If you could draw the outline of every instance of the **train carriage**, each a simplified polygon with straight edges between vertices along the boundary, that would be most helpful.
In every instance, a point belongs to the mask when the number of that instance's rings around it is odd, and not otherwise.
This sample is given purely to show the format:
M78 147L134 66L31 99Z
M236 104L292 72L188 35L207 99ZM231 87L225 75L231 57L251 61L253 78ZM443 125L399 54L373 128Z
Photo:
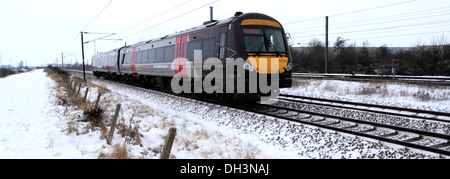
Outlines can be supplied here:
M117 50L114 50L94 56L92 62L92 66L94 75L98 77L102 77L109 78L118 74L119 70L118 56L118 52Z
M204 61L210 58L216 58L220 60L225 68L227 58L237 58L248 59L250 63L243 68L248 71L255 71L259 74L271 75L275 74L279 75L279 88L288 88L292 86L292 61L290 51L283 27L278 21L266 15L258 13L247 13L245 14L237 12L234 17L219 21L209 21L200 26L185 30L174 34L128 46L105 53L98 54L93 57L94 73L97 77L104 77L118 79L131 83L144 86L153 86L157 85L166 88L170 86L170 81L176 74L186 70L186 65L193 65L195 50L202 50L202 60ZM278 68L272 68L269 62L275 59L279 62ZM203 80L212 70L204 70L199 80ZM187 62L174 61L174 59L187 59ZM246 78L246 82L249 83L248 75L242 75ZM240 74L235 74L236 79L240 77ZM224 89L230 84L225 83ZM263 60L269 63L262 63Z

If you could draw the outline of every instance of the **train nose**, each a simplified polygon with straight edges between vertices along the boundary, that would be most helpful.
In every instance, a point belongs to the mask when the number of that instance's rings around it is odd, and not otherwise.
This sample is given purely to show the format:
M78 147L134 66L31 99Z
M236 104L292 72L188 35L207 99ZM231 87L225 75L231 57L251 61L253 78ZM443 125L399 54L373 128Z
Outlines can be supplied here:
M293 70L293 64L292 63L288 63L288 64L285 69L285 70L289 72L289 71Z
M288 65L288 57L286 56L276 57L278 56L249 56L249 60L253 69L256 69L257 72L263 74L273 74L284 73L293 69L292 64ZM250 67L246 67L249 68L250 70Z

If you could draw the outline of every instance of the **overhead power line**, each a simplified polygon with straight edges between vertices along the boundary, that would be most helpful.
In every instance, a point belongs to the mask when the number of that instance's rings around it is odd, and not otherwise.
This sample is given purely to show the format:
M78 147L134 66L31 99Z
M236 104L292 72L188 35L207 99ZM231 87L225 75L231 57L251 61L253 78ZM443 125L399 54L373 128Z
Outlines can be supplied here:
M337 32L333 34L340 33L352 33L357 32L372 31L379 30L396 28L411 27L417 26L432 25L445 23L449 23L450 21L446 20L441 20L439 21L433 21L417 23L412 24L398 25L386 27L376 28L372 28L360 30L353 30L351 31ZM432 16L426 16L411 18L403 19L399 19L395 20L378 22L372 23L360 24L349 26L343 26L333 27L334 30L341 29L355 29L355 27L363 27L389 23L395 22L408 21L416 20L426 18L440 16L446 15L450 15L450 13L446 13L444 14L440 14ZM312 30L314 31L293 32L291 31L290 35L295 34L307 34L312 32L316 32L319 30ZM319 34L322 35L324 34Z
M356 13L367 11L378 9L394 6L410 3L417 1L419 0L411 0L409 1L408 1L392 4L376 7L365 9L354 11L338 14L332 15L332 17L334 17L338 16L351 14Z
M449 33L441 30L445 27L449 27L450 23L448 19L450 6L436 8L411 12L407 12L395 14L357 20L334 23L331 24L333 32L330 33L331 38L340 36L340 37L344 36L356 41L363 40L411 36L416 36L441 33ZM288 30L293 39L302 40L313 38L320 38L324 36L322 29L324 28L322 24L321 26L305 28L294 30ZM349 13L354 13L359 12L364 10L354 11ZM337 14L340 15L346 15L347 13ZM382 6L378 8L385 7L386 6ZM402 3L408 3L408 1ZM366 38L360 38L366 36Z
M208 6L217 2L221 0L217 0L210 3L206 4L205 4L201 6L184 13L167 20L157 24L149 27L145 29L138 32L132 34L125 37L123 38L134 36L143 32L151 29L163 24L171 21L181 17L185 15L189 14L198 10L206 6Z
M176 9L186 4L192 0L188 0L184 2L163 12L164 13L158 14L159 15L153 17L138 24L123 31L118 34L121 34L127 32L137 27L153 20Z
M372 34L382 34L395 32L408 31L412 31L422 29L427 29L447 26L450 24L450 20L442 20L444 21L439 21L420 23L410 24L398 26L393 26L378 28L365 29L357 30L346 31L330 33L330 35L337 35L342 36L345 34L351 34L351 36L369 35ZM305 35L301 36L294 36L294 38L308 38L320 36L324 36L326 34L320 33L322 34ZM290 33L293 34L298 34L296 33Z
M111 0L96 16L81 30L83 31L93 23L106 9L113 1L114 0ZM71 48L78 39L79 37L79 35L78 32L74 39L68 47L67 50Z
M159 23L152 26L147 27L147 28L137 32L127 35L122 35L121 38L122 39L128 38L136 35L166 23L196 11L206 6L208 6L216 3L220 1L221 0L215 0L215 1L205 4L186 12L164 21ZM120 34L122 34L131 30L152 20L156 19L156 18L173 10L191 1L192 0L188 0L172 8L171 8L160 14L145 21L119 33ZM114 42L102 46L105 47L115 44L114 43Z
M391 20L403 18L409 18L407 19L416 18L422 18L418 16L423 15L427 15L423 17L424 18L434 17L436 16L447 15L449 11L450 7L450 6L442 8L432 9L431 9L420 11L419 11L397 14L385 16L381 16L373 18L357 20L343 22L337 23L333 23L329 24L334 28L332 29L336 29L340 27L347 27L351 26L350 24L358 25L359 24L363 23L374 22L371 24L377 24L377 22L382 23L386 21ZM300 29L292 29L290 30L291 34L299 34L311 32L317 32L317 30L323 29L323 25L319 25L321 26L308 27L304 27ZM435 15L439 13L445 13L447 14L443 14Z
M377 36L365 38L357 39L352 39L356 41L361 40L366 40L382 38L389 38L400 37L411 36L422 35L437 34L448 33L448 31L436 31L432 32L417 33L407 34L397 35L381 36Z
M328 17L333 17L345 15L356 13L367 11L378 9L394 6L410 3L417 1L418 0L409 0L411 1L406 1L398 3L390 4L376 7L364 9L348 12L337 14L331 15ZM323 17L319 17L315 18L309 19L304 20L296 21L284 24L287 25L294 24L302 22L317 20L323 19Z
M103 12L113 1L114 0L112 0L99 12L101 13L99 13L85 26L82 31L83 31L95 21Z

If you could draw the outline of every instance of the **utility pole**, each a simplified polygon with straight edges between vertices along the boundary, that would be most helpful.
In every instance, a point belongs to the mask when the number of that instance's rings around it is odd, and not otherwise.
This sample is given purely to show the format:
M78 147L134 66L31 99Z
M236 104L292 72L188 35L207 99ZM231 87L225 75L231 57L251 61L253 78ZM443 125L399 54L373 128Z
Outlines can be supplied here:
M0 50L0 67L4 66L2 64L2 58L3 54Z
M73 53L69 53L63 52L61 53L62 63L62 70L65 70L64 63L64 58L67 57L71 56L75 56L75 54Z
M326 31L325 35L326 33L325 38L325 74L329 73L328 72L328 51L329 45L328 34L329 36L328 29L328 18L330 17L326 16L326 20L325 31Z
M84 81L86 81L85 66L85 60L84 47L84 43L85 45L84 40L84 32L80 32L81 34L82 51L82 55L83 67L83 73Z
M64 53L61 53L62 65L62 70L64 70Z
M122 39L104 39L111 36L116 35L116 33L99 33L87 32L83 32L82 30L81 35L82 51L83 68L83 71L84 81L86 81L85 66L85 58L84 49L84 45L90 43L90 42L94 42L98 40L111 40L118 41L118 40L122 41ZM85 42L84 41L84 34L108 34L108 35L97 39Z

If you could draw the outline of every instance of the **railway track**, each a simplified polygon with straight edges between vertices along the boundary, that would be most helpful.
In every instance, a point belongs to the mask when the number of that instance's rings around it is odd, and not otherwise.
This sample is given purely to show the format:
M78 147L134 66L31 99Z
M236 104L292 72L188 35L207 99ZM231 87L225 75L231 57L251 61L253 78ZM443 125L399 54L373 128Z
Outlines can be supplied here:
M416 109L380 105L364 103L334 100L328 99L299 96L283 94L280 94L279 100L280 99L293 102L295 102L307 104L328 106L333 107L345 109L357 110L377 113L382 114L413 118L427 120L436 121L446 123L450 123L450 113L441 112L437 111L432 111Z
M436 76L411 76L395 75L397 76L389 75L370 75L354 74L356 75L348 74L324 74L302 73L295 73L294 72L293 77L298 78L315 78L319 79L322 78L335 79L351 81L367 81L371 80L376 81L397 81L407 83L420 83L437 84L441 84L446 85L450 84L450 77L440 76L442 77Z
M387 106L375 105L360 103L322 99L286 95L281 95L279 99L290 102L288 103L281 103L286 107L290 107L295 109L299 109L307 111L333 115L372 123L377 123L382 125L386 125L403 128L424 131L433 134L435 133L440 134L450 135L450 114L441 112L412 109Z
M439 119L436 117L449 117L450 114L432 111L427 111L375 105L362 104L358 103L329 100L324 99L325 103L316 102L323 99L318 99L294 96L290 95L280 95L280 102L271 106L264 106L272 113L280 113L284 119L304 123L310 125L327 129L356 135L396 144L449 156L450 152L450 133L450 120ZM299 108L298 102L310 106L325 106L326 110L319 110L315 111L309 109L318 109L316 108ZM353 117L355 112L359 114L362 112L371 114L365 115L356 115L360 117ZM339 108L334 114L330 114L330 108ZM296 100L293 98L299 98L306 99L309 101ZM434 126L434 130L429 130L430 126ZM401 113L400 111L405 111L410 114ZM352 114L344 114L349 111ZM344 105L354 105L351 107ZM363 109L357 105L365 107ZM434 117L425 117L430 115ZM376 118L384 118L381 120ZM415 126L411 124L417 123ZM256 109L261 112L261 109ZM322 113L326 111L329 113Z
M265 105L261 104L247 105L236 105L226 104L221 101L211 100L206 102L226 107L238 109L262 115L274 117L275 118L308 125L333 131L354 135L403 146L410 148L417 149L438 154L443 156L450 157L450 137L448 134L444 134L421 130L413 129L387 124L373 122L355 119L329 114L324 114L317 112L299 109L295 107L296 102L282 99L276 105ZM167 95L184 98L190 98L192 101L192 97L180 96L159 91L151 90L149 91ZM131 87L148 91L148 90L133 86L129 86ZM92 76L89 75L90 78L96 78Z
M358 120L326 114L302 110L295 109L287 107L283 107L279 104L274 105L263 105L249 109L245 109L256 113L266 115L290 121L304 124L335 131L354 135L374 139L385 142L391 143L435 153L441 155L450 156L450 144L449 142L450 136L445 134L440 134L419 130L411 129L376 123Z

